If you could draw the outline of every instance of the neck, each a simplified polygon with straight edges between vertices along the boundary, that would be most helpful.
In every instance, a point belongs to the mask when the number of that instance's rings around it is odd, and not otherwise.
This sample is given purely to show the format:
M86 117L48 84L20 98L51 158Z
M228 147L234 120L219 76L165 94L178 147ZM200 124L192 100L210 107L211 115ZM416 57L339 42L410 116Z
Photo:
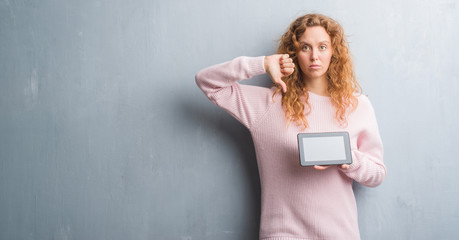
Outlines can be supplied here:
M315 94L323 96L330 96L329 92L328 91L328 83L327 79L323 78L320 78L316 79L307 79L306 82L306 86L308 90L309 91Z

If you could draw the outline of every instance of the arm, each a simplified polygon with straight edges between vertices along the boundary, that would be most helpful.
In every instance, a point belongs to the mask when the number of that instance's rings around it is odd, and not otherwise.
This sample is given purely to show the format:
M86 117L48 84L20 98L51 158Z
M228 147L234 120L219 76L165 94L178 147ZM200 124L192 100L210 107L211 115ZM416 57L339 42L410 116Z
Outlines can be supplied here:
M340 170L346 174L350 178L368 187L375 187L382 183L386 176L386 168L383 162L383 148L374 111L368 99L365 96L359 104L363 104L363 112L367 117L361 121L365 123L365 127L358 137L356 149L352 149L352 153L353 163L346 168L340 168Z
M257 75L263 74L267 71L271 77L281 77L287 72L293 72L293 66L290 58L282 59L281 55L274 55L266 57L239 57L230 61L212 66L202 70L196 75L196 83L210 100L227 111L248 128L250 128L257 120L261 116L266 112L267 108L272 101L272 92L265 88L244 85L240 85L238 81L251 78Z

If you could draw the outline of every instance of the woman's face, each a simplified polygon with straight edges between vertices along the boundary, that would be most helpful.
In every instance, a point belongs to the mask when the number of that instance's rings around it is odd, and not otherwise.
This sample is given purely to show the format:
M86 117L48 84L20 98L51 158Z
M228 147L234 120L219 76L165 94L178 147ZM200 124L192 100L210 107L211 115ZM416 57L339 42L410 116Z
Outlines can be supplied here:
M333 51L332 50L331 41L330 37L326 31L322 26L314 26L312 27L308 27L301 37L299 39L300 47L300 51L297 53L299 66L301 70L303 75L303 79L308 80L318 80L316 79L326 80L326 75L331 59Z

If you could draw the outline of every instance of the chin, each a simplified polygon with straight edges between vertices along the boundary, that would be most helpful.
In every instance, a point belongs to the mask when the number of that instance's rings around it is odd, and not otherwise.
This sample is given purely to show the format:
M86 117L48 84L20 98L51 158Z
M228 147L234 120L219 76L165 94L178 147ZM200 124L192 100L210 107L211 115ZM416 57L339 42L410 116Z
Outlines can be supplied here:
M326 75L324 74L306 74L305 76L307 81L307 79L317 79L322 78Z

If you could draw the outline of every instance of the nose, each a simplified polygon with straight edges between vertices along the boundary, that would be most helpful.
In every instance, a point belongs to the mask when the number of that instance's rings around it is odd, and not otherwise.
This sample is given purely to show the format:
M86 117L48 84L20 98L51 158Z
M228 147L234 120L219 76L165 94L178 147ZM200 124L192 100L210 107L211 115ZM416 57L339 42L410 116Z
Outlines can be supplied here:
M309 57L311 57L311 61L319 60L318 59L319 52L318 49L314 49L314 47L311 52L311 56Z

